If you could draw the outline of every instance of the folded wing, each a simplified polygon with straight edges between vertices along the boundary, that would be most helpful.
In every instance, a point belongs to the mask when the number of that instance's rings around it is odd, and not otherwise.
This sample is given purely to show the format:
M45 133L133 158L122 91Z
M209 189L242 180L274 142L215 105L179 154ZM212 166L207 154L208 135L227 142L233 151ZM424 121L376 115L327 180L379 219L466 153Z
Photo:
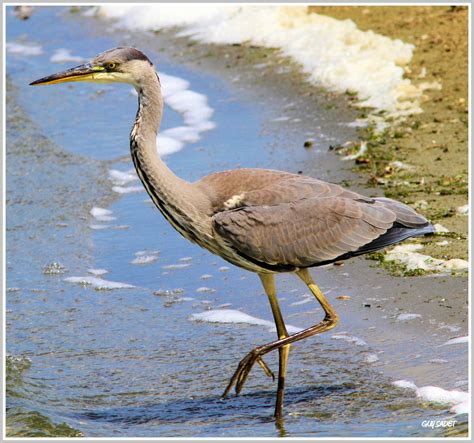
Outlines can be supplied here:
M269 205L243 207L215 214L213 218L213 226L216 232L242 254L255 260L273 265L289 265L297 267L308 267L332 261L350 252L355 252L383 235L395 225L396 214L381 203L375 201L369 202L339 197L318 198L301 199L295 202Z

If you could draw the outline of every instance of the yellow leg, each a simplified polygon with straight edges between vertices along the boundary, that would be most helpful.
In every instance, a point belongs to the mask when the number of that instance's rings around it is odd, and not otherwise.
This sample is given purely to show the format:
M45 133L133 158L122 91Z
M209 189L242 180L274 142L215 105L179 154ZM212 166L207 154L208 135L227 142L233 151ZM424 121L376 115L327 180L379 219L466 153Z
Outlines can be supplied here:
M269 300L274 318L279 340L289 336L281 312L278 302L276 289L273 274L258 274L261 280ZM277 399L275 409L275 417L280 418L282 414L286 373L288 357L290 348L290 345L286 345L279 348L279 370L277 394Z
M339 319L338 315L329 303L322 292L319 288L314 282L307 268L301 270L296 272L296 273L304 282L308 287L312 293L316 298L323 308L325 312L325 320L329 321L328 327L324 330L329 330L333 328L337 325Z
M239 394L254 364L262 362L261 358L266 354L279 348L280 356L279 386L277 396L277 404L275 412L277 419L281 417L286 369L289 349L289 344L329 330L333 328L337 325L339 318L337 314L313 280L307 269L296 271L297 275L303 280L325 311L325 315L324 319L315 325L305 329L292 335L288 335L278 304L274 282L273 275L260 275L263 284L268 295L274 316L279 336L278 340L266 344L255 348L242 359L227 386L223 395L224 399L234 384L236 393Z

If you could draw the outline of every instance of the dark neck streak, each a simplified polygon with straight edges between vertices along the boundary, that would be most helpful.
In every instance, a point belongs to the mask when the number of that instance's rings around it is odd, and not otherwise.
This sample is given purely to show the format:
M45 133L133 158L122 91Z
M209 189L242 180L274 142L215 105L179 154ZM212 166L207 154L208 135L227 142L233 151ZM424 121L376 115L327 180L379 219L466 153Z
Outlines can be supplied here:
M194 191L189 183L176 176L159 157L156 146L156 137L161 121L163 105L158 79L155 79L156 85L148 90L138 88L139 106L130 137L131 156L138 175L151 199L174 228L187 239L200 244L200 234L195 228L195 218L200 215L192 203L194 199Z

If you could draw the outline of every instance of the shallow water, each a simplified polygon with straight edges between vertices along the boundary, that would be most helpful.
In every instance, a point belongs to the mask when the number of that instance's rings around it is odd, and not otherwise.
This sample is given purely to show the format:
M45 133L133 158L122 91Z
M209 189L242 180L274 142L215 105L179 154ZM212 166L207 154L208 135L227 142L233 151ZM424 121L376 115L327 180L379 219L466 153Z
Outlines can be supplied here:
M190 316L210 308L237 309L260 319L271 320L270 309L257 277L234 267L221 269L229 264L179 237L150 203L144 192L121 195L112 191L109 169L129 170L128 134L137 103L126 86L79 84L34 88L26 86L30 81L70 66L50 62L55 49L66 48L86 58L128 40L120 31L102 33L103 23L70 13L67 8L38 8L30 21L20 22L7 13L7 41L27 41L42 45L43 55L27 56L7 54L7 314L7 350L10 355L8 409L9 433L20 435L63 435L77 431L86 436L213 436L418 436L441 435L443 431L419 427L421 420L449 417L448 407L420 403L410 391L393 387L393 377L402 378L408 368L398 365L390 336L381 335L361 347L349 341L332 339L331 333L297 344L291 351L284 422L276 427L272 417L276 385L255 367L240 397L219 398L237 363L253 347L276 338L267 326L196 322ZM326 137L310 154L300 146L308 135L297 130L289 134L270 122L281 114L241 93L230 82L207 71L174 63L172 58L154 48L146 35L127 42L144 48L162 71L188 80L193 90L206 95L217 127L166 160L177 174L191 181L216 170L247 166L310 171L323 178L336 173L326 171L334 161L327 152L328 139L335 145L355 136L353 130L317 115L312 116ZM288 323L301 328L314 323L321 313L314 302L300 304L306 289L290 275L278 278L282 308ZM347 278L368 267L362 258L340 270L318 270L322 288L331 296L353 290L357 284ZM135 286L128 289L98 290L64 281L69 277L93 276L88 269L107 269L102 278ZM360 334L369 327L363 316L353 315L342 307L342 324L337 330ZM111 210L115 218L106 229L90 229L97 222L89 213L94 206ZM132 263L138 251L159 251L157 261L140 265ZM369 364L366 356L376 353L383 360L382 348L392 354L393 363ZM167 108L163 128L181 125L183 117ZM453 382L465 378L465 366L450 367ZM350 112L338 116L340 124L354 119ZM264 358L276 370L276 354ZM416 383L439 382L435 375ZM372 288L387 275L375 276ZM458 418L461 430L467 426L464 418ZM463 359L456 353L449 360ZM57 427L66 422L71 428ZM206 286L214 291L197 290Z

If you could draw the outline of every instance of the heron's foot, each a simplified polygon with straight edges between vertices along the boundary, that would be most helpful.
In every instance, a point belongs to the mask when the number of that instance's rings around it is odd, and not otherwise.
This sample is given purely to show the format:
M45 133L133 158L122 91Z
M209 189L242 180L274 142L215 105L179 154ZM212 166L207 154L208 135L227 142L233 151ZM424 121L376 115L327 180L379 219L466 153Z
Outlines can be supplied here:
M253 366L257 362L261 366L267 376L268 376L275 380L275 377L273 373L267 365L262 359L258 349L254 349L243 358L240 362L236 370L228 384L222 396L222 399L226 397L232 388L235 383L235 391L238 396Z
M265 373L268 377L272 378L273 381L275 381L275 376L273 372L263 360L261 357L258 357L256 361L261 367Z

